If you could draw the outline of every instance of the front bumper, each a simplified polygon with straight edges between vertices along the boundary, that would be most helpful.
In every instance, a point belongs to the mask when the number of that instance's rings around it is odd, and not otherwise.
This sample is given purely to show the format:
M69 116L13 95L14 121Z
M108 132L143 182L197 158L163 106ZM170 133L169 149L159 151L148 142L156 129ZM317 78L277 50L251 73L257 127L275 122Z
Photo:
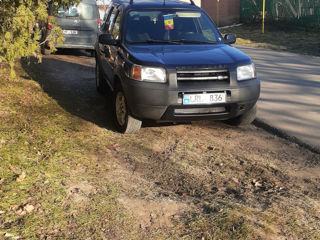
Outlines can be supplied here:
M130 112L134 117L141 120L145 119L169 121L184 121L209 119L218 120L224 120L233 118L244 113L253 107L260 95L260 81L256 78L251 80L240 82L236 82L226 85L218 85L207 83L198 84L192 87L182 88L178 86L178 84L170 82L168 84L164 84L141 82L125 78L123 78L122 84L127 100ZM183 93L221 92L222 91L226 92L226 103L213 104L207 105L182 105L182 97Z

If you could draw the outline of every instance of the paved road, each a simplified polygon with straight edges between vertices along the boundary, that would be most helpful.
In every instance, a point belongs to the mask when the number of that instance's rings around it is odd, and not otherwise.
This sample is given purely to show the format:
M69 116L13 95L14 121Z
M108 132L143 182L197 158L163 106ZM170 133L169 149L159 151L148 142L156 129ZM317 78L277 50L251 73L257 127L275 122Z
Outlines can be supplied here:
M251 56L256 65L258 75L261 81L261 96L257 106L259 107L257 118L271 126L283 131L290 136L294 136L299 140L319 150L320 148L320 58L270 50L240 46L235 46L239 49Z

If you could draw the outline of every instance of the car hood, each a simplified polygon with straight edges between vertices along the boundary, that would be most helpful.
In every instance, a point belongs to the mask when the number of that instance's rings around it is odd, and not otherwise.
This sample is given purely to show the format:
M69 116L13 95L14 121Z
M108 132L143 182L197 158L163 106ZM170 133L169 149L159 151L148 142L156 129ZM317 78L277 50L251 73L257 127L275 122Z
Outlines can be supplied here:
M245 54L235 48L225 44L207 45L198 45L195 44L191 45L133 45L127 46L128 52L131 60L135 63L143 65L160 66L168 68L187 67L199 67L203 68L215 66L229 67L247 64L251 63L251 59Z

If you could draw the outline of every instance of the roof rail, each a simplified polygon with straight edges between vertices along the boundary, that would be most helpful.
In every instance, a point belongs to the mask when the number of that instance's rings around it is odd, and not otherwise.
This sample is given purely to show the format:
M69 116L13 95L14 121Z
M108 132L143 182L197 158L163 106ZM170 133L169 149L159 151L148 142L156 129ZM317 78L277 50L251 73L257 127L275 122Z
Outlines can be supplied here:
M191 5L195 5L195 4L193 0L190 0L191 4Z

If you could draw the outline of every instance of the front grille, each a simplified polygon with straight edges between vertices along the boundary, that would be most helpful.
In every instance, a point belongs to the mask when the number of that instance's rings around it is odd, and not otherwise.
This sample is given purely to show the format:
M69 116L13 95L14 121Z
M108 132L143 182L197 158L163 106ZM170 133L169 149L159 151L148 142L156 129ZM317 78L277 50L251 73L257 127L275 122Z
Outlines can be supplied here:
M227 70L185 70L181 71L177 71L177 80L180 81L220 81L229 82L229 71Z

